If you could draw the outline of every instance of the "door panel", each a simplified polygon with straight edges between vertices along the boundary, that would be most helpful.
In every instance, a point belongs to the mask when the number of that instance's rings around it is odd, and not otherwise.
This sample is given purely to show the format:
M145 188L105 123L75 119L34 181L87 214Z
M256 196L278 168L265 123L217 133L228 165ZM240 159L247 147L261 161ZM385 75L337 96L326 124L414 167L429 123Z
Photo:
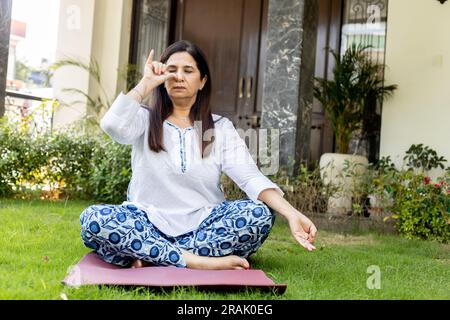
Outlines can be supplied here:
M261 0L244 0L243 23L241 37L241 44L240 65L238 85L242 83L242 94L238 94L238 119L237 123L239 127L244 128L257 127L258 116L255 109L258 68L258 59L260 32L260 24Z
M206 53L212 77L212 87L211 104L213 112L230 118L237 127L245 128L250 127L257 122L257 117L258 76L261 29L261 17L264 0L177 0L175 35L176 40L185 39L195 43Z
M332 79L332 71L334 67L334 58L325 48L333 49L335 52L339 52L340 38L341 15L342 9L342 0L319 0L319 15L317 35L316 54L315 77ZM314 98L311 122L310 149L310 162L313 163L319 160L322 154L328 152L333 152L333 130L322 105Z

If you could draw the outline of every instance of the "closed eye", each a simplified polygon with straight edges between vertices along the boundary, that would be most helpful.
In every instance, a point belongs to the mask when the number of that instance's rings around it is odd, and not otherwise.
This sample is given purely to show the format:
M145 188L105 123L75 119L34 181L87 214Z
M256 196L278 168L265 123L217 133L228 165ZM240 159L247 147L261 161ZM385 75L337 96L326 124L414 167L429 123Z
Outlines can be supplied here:
M191 73L195 71L193 69L189 67L189 68L184 69L185 74L186 73ZM167 71L171 73L176 72L177 72L177 69L175 68L168 68Z

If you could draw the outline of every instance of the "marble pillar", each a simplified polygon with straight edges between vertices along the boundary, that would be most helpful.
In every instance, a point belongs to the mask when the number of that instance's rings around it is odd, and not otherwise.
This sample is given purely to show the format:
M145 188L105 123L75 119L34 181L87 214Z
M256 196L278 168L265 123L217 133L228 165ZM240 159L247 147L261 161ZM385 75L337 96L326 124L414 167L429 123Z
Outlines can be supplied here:
M309 127L312 99L312 92L301 92L312 89L310 85L314 75L310 75L310 70L314 71L314 54L310 52L304 52L305 37L308 37L307 46L308 51L315 48L315 41L316 25L304 26L305 22L309 24L314 17L305 17L305 14L312 14L311 9L317 9L316 0L269 0L267 34L266 64L264 72L264 86L262 98L261 128L280 128L280 166L287 166L289 174L293 173L293 161L299 162L298 156L307 159L309 148ZM302 60L305 56L311 66L302 69ZM306 81L305 86L301 85L300 81ZM305 140L296 141L299 137ZM301 76L304 71L306 77ZM297 145L303 146L299 149Z
M5 97L6 83L8 60L9 44L10 34L11 16L12 4L12 0L2 0L0 3L0 117L4 115L5 111Z

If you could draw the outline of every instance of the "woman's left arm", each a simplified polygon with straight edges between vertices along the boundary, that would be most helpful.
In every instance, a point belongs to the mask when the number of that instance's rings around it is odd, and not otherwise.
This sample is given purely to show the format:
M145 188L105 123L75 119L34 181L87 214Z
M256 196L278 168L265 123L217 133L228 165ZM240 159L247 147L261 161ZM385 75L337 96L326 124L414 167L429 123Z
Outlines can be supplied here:
M313 243L317 234L317 229L310 219L297 210L276 191L272 188L263 190L259 195L258 200L262 201L271 208L285 217L288 221L292 235L299 244L309 251L316 249L312 243Z
M294 239L307 250L311 251L315 249L313 245L317 230L313 223L305 216L289 204L283 197L284 193L278 186L265 176L261 172L252 158L244 141L239 135L231 121L226 118L223 127L223 135L219 135L223 140L221 144L223 146L221 164L222 170L228 176L246 193L249 198L257 203L263 202L271 208L287 218Z

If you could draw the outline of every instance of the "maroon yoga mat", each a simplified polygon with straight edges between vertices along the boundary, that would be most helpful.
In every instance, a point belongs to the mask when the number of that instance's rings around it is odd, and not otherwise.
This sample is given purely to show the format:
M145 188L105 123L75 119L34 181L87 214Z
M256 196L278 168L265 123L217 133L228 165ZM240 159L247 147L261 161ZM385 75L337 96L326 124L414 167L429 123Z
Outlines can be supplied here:
M279 294L283 294L287 288L286 284L276 284L261 270L254 269L244 270L202 270L185 268L169 267L158 267L154 266L139 268L124 268L104 262L97 254L91 252L84 257L76 266L72 268L70 273L63 281L64 284L69 286L94 285L113 285L136 286L161 287L182 287L191 286L210 289L228 289L235 290L249 288L253 288L266 291L274 291Z

